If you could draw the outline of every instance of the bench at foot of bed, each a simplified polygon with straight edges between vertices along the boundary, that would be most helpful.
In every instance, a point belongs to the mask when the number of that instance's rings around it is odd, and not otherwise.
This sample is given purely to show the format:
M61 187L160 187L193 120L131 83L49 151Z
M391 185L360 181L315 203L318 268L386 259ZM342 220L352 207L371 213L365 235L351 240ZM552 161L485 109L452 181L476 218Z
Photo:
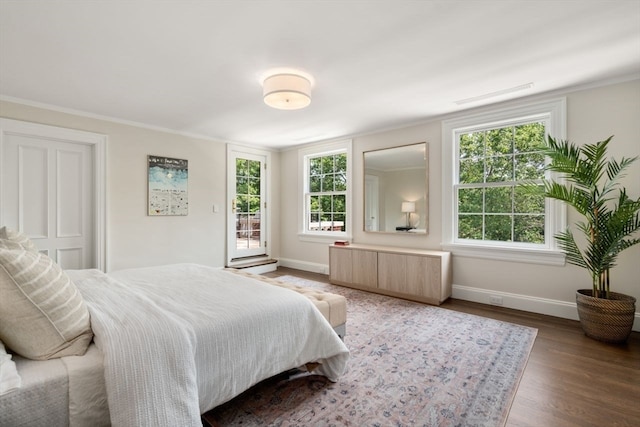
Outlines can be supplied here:
M226 270L245 276L254 278L263 282L293 290L303 295L313 302L320 312L329 322L340 338L344 339L346 332L346 297L328 292L287 283L280 281L276 278L271 278L231 268L226 268Z

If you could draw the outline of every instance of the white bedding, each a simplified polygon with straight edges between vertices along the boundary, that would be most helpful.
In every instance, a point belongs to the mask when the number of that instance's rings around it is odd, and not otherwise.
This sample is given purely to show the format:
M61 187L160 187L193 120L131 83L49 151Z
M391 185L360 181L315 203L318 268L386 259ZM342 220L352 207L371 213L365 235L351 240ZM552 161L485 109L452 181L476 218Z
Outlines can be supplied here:
M310 362L321 362L318 372L335 381L345 371L349 352L326 320L307 298L287 289L276 287L214 268L189 264L126 270L106 275L96 270L80 270L68 272L85 299L91 314L95 343L104 355L105 380L112 425L117 426L200 426L200 414L229 400L263 379Z
M109 426L110 422L104 383L104 374L102 362L102 354L92 343L84 356L70 356L43 361L29 360L14 354L15 363L23 381L20 387L0 397L0 427L98 427Z
M66 393L58 393L59 389L66 390L68 379L62 359L55 359L43 361L38 361L26 359L19 356L13 356L22 381L21 387L2 396L0 400L0 426L22 427L41 426L56 426L67 425L68 413L68 397ZM30 410L20 410L28 404ZM37 405L32 404L37 401Z

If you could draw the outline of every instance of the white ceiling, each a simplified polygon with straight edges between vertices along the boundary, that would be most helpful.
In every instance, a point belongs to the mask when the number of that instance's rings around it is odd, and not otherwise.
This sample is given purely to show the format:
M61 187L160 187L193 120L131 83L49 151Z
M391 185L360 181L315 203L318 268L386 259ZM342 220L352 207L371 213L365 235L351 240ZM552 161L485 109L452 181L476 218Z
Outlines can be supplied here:
M640 1L560 1L399 1L328 1L12 1L0 0L0 96L69 109L223 141L276 148L367 133L426 121L432 117L508 99L601 82L640 78ZM277 67L295 67L313 75L312 104L304 110L284 111L271 109L262 102L261 75ZM472 99L517 87L533 82L532 88L478 100ZM471 102L456 104L471 97Z

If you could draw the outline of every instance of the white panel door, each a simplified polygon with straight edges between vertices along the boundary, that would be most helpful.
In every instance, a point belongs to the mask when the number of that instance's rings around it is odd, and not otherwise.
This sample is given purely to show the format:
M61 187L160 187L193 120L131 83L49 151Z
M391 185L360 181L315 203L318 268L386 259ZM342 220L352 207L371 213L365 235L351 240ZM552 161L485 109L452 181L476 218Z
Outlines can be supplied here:
M379 231L379 177L374 175L367 175L365 177L365 203L364 208L365 212L364 217L364 231Z
M57 138L51 138L38 134L4 132L3 128L1 148L2 167L0 193L1 197L0 216L1 224L25 233L36 245L40 251L46 253L64 269L96 268L95 239L94 162L93 164L95 146Z

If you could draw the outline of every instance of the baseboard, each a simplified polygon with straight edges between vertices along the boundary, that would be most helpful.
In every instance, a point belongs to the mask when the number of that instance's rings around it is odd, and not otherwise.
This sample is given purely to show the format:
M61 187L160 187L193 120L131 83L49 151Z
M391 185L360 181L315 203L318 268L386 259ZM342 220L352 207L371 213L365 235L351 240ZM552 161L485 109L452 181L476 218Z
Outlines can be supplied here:
M576 303L504 292L483 289L457 285L453 285L452 290L452 297L458 299L492 305L496 305L508 308L520 310L574 320L578 320ZM327 265L296 260L280 258L279 265L285 267L322 274L329 274L329 266ZM636 313L634 321L633 330L640 332L640 313ZM495 304L491 302L494 297L501 298L502 304Z
M279 258L279 266L285 267L316 273L325 274L329 274L329 266L324 264L314 263L308 262L291 259Z
M452 292L452 297L458 299L520 310L574 320L578 320L576 303L510 293L470 287L458 285L453 285ZM633 330L640 332L640 313L636 313L634 321ZM499 298L500 303L491 302Z

